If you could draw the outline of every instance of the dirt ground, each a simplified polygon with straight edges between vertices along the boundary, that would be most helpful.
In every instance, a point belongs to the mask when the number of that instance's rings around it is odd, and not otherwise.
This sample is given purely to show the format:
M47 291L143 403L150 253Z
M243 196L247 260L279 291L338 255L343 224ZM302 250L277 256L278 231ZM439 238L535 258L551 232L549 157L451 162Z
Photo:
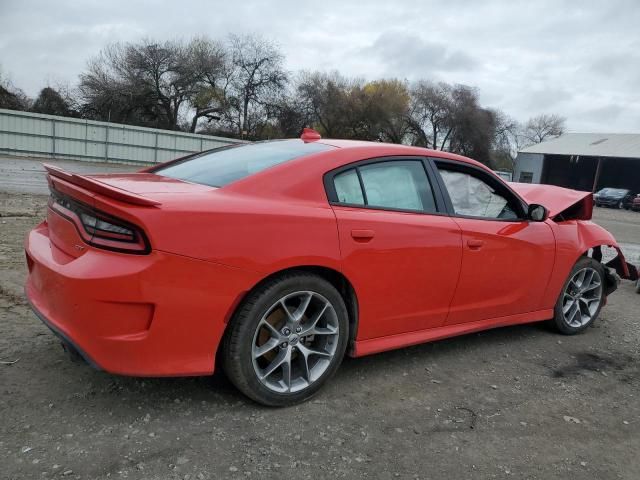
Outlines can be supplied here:
M627 281L610 298L595 326L580 336L561 337L539 324L504 328L357 359L346 359L334 380L311 402L288 409L266 409L243 398L220 373L208 378L144 379L117 377L68 361L57 340L30 311L21 292L25 271L22 241L25 233L42 219L46 197L40 194L43 178L34 162L16 159L13 167L0 170L0 361L0 479L80 478L84 479L335 478L469 479L504 478L551 479L640 479L640 331L638 327L640 296ZM594 219L617 235L633 261L640 264L640 213L597 209ZM25 195L15 174L28 179Z

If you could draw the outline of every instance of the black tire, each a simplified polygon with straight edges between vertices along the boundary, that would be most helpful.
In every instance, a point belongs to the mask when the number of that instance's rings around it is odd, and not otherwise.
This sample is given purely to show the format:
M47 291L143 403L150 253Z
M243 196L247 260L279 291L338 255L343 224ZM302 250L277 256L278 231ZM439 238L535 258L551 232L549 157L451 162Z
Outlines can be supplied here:
M347 308L339 292L328 282L319 276L305 272L291 272L269 279L254 289L241 304L230 322L222 344L222 358L223 368L230 381L242 392L253 400L265 406L280 407L289 406L305 401L317 393L320 389L336 372L344 357L349 337L349 325ZM336 315L338 330L335 352L324 372L308 386L296 392L278 393L268 388L260 380L254 368L253 348L259 325L262 319L281 298L299 291L315 292L331 303Z
M581 257L576 263L569 274L560 293L554 309L554 317L551 323L559 332L567 335L571 335L579 333L583 331L593 324L597 318L604 303L605 297L605 288L604 290L605 275L604 268L600 262L588 257ZM601 285L599 297L599 303L596 311L591 316L590 320L586 323L580 326L573 326L568 323L563 312L564 299L571 280L575 274L586 268L594 269L599 274Z
M635 289L636 293L640 293L640 280L639 278L636 282L636 284Z

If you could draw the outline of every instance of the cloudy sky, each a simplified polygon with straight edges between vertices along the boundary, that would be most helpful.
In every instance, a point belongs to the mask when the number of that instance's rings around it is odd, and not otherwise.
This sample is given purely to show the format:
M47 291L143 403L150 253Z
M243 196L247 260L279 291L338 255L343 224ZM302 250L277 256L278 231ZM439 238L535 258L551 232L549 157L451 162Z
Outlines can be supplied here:
M423 78L478 86L484 106L499 108L519 120L541 113L557 113L567 117L570 131L640 132L640 1L636 0L421 0L360 0L282 1L238 0L234 1L194 0L167 1L137 0L58 0L52 1L0 0L0 72L32 96L45 85L74 84L89 58L110 42L135 40L145 37L164 39L206 35L222 38L229 33L258 33L278 42L286 56L289 70L340 70L343 74L365 78L396 77L410 80Z

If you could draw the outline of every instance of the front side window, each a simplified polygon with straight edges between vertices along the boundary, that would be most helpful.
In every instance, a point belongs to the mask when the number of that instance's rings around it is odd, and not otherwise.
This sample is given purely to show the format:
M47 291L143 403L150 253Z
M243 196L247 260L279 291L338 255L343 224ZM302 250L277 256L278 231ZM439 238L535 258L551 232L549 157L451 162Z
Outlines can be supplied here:
M316 142L306 142L296 139L294 140L282 140L256 143L218 149L204 153L152 170L156 174L167 177L215 187L221 187L235 181L246 177L281 163L308 155L333 149L334 147Z
M394 160L365 164L337 174L333 179L337 202L347 204L399 210L410 210L432 212L436 212L436 206L432 189L422 162L418 160Z
M451 201L456 215L496 219L517 219L518 216L506 197L498 192L490 185L476 176L461 171L438 168L443 180Z

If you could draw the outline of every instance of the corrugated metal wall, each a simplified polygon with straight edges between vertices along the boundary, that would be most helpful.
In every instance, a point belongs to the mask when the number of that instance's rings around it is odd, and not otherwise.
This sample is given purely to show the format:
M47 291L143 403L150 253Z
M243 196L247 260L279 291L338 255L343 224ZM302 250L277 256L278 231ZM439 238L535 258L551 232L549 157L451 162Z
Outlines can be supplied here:
M241 142L233 139L177 132L86 120L0 109L0 153L29 156L129 163L158 163L191 153Z

